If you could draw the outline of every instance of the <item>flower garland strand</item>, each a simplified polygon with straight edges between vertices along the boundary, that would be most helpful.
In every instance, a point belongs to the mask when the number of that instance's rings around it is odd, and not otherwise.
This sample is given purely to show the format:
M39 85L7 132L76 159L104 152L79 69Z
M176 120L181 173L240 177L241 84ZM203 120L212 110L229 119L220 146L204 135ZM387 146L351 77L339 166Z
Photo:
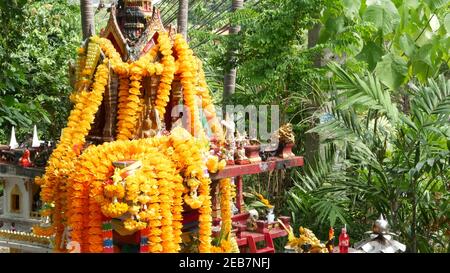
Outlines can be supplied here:
M63 131L61 137L60 142L51 156L44 176L36 179L36 183L41 186L41 198L44 203L55 203L53 214L53 221L57 232L56 245L60 245L62 232L62 212L65 211L66 189L64 179L73 168L74 160L81 152L81 148L85 142L85 138L89 131L102 100L108 80L109 74L109 70L107 65L109 60L105 59L97 68L91 93L85 90L81 91L76 100L77 102L69 117L67 126Z
M162 63L164 67L157 92L157 96L155 102L155 107L159 114L160 119L163 120L166 111L166 107L170 99L170 93L172 86L171 86L175 76L176 67L175 66L175 59L172 55L172 46L168 35L165 31L165 33L160 33L158 37L158 41L160 49L161 54L163 55L162 59Z
M195 67L196 63L192 52L183 36L178 33L175 37L174 47L176 51L178 59L177 58L178 66L178 72L180 75L181 81L180 81L183 88L183 95L184 103L189 111L190 131L191 135L203 137L204 133L200 122L198 106L196 100L196 94L197 94L194 82L196 77L195 73L196 73Z
M213 252L230 253L232 249L232 236L231 232L232 226L232 210L231 206L233 198L233 193L231 179L229 178L219 180L220 196L220 206L222 223L221 228L221 234L224 236L220 242L218 247L213 247Z

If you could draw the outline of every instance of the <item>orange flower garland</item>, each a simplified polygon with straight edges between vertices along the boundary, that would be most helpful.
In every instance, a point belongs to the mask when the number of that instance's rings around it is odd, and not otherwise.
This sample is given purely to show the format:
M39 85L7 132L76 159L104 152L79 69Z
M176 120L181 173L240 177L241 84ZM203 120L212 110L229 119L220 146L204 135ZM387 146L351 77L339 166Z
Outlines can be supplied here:
M137 116L138 110L140 106L141 85L142 75L135 74L130 77L131 82L129 92L127 99L126 107L123 112L118 115L118 120L123 122L118 124L118 131L117 140L124 140L131 139L133 135L136 121L137 121Z
M189 119L191 126L190 131L193 135L200 134L201 135L203 131L201 126L198 107L196 102L196 98L197 92L196 92L194 83L196 76L196 72L195 67L196 63L193 54L192 50L190 50L188 45L182 35L178 34L175 37L174 47L177 53L178 59L178 73L180 74L182 87L183 87L183 93L184 103L189 110Z
M230 177L225 179L221 179L219 183L221 197L220 195L220 204L222 224L221 227L221 232L224 237L220 242L218 247L213 247L213 252L231 253L232 247L232 236L231 232L232 226L232 211L231 204L234 197L234 191Z
M181 241L182 215L182 194L184 189L182 177L177 173L182 169L194 170L193 166L181 166L175 165L176 151L167 147L176 139L180 140L180 135L190 137L185 141L194 140L184 129L179 128L168 137L161 137L131 141L118 141L88 148L78 159L75 164L78 171L73 173L69 176L70 186L69 204L68 208L74 209L78 213L69 213L69 219L68 223L72 230L71 237L79 242L83 250L91 252L101 252L102 243L101 238L101 229L102 213L109 214L103 207L108 204L109 199L122 197L135 204L139 204L138 209L131 214L138 214L139 220L128 218L125 222L125 228L132 230L145 228L149 224L149 248L151 252L177 252ZM112 163L121 158L134 158L143 162L143 167L133 175L128 177L126 183L131 182L125 193L115 187L103 183L111 172ZM85 185L89 185L89 200L80 200L80 195L75 193L85 190ZM87 202L89 208L84 210L82 204ZM164 145L165 155L158 151ZM88 217L88 223L83 221L84 215ZM112 179L117 181L117 173ZM146 210L140 210L143 206ZM194 152L199 155L200 151Z
M68 127L63 130L60 142L55 150L52 154L49 160L45 175L41 178L36 179L36 183L41 186L41 198L44 203L54 203L53 220L54 227L57 234L55 244L58 249L63 238L61 236L64 229L63 222L64 221L62 212L66 210L66 187L64 178L70 173L74 166L73 161L79 153L79 149L84 145L85 137L88 133L90 129L90 125L94 120L95 115L101 103L103 94L109 77L108 59L105 59L103 63L98 66L91 92L84 90L79 93L76 99L77 102L69 117Z
M175 67L175 60L172 54L172 46L169 38L167 33L160 33L158 37L158 41L160 48L161 54L163 55L162 62L164 66L157 93L157 97L155 103L155 107L159 114L159 116L163 121L166 110L167 103L170 101L170 93L172 81L173 81L176 68Z
M225 166L215 157L208 157L209 144L206 139L199 117L199 107L207 108L207 121L212 124L216 123L216 114L211 108L212 104L201 67L182 36L177 34L173 48L167 33L159 33L157 45L134 63L123 62L120 55L109 40L97 37L91 37L87 52L79 51L79 74L86 79L95 72L93 82L79 82L85 89L77 90L70 96L75 105L70 115L67 126L63 131L60 142L51 157L44 176L35 180L42 187L41 196L43 201L54 205L52 216L54 224L50 230L56 233L56 247L65 246L64 228L69 232L69 239L80 243L82 252L103 252L102 221L106 218L125 217L124 226L130 231L146 229L149 235L149 252L175 252L180 251L183 203L199 210L199 252L210 252L214 250L211 246L211 211L210 180L207 169L217 171ZM141 91L144 77L161 76L154 107L162 120L170 96L171 84L177 72L180 76L185 103L192 118L190 132L201 134L196 138L182 128L174 128L170 135L130 141L134 136L137 120L143 105ZM86 138L102 100L111 68L119 77L119 100L117 141L83 149ZM115 171L112 162L130 159L142 161L142 167L124 180L119 179L119 171ZM100 50L104 53L104 60L95 68L96 57ZM211 124L214 135L220 135L220 131ZM162 63L156 62L159 53ZM112 177L113 183L106 182ZM203 98L201 104L197 97ZM177 58L175 63L174 52Z
M120 118L126 116L126 112L129 93L129 84L130 82L128 77L123 75L119 77L118 100L118 109L117 116L118 114L117 123L117 128L123 128L124 119Z

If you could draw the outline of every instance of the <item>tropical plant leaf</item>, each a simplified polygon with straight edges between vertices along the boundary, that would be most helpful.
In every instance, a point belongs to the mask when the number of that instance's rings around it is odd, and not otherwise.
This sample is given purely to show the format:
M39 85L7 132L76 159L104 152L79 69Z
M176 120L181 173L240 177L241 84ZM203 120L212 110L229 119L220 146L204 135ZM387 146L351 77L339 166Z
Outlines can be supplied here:
M411 103L414 110L413 112L416 119L422 120L421 124L425 124L425 119L429 119L432 114L437 119L433 122L448 122L450 115L450 80L446 79L444 75L441 75L436 81L432 79L428 79L428 85L419 87L411 86L414 93L414 97Z
M390 53L382 57L382 61L378 63L375 69L375 72L378 78L387 86L393 90L395 90L399 87L406 81L408 74L408 66L406 61L401 57L394 54Z
M381 0L372 2L372 5L368 6L364 14L363 15L363 19L366 21L371 22L385 34L388 34L392 32L400 21L400 17L397 9L393 3L389 0Z
M396 122L398 118L398 110L391 100L390 93L385 89L383 87L379 80L370 74L364 79L355 74L350 74L345 71L339 66L334 63L329 65L330 68L338 78L338 82L336 86L341 93L339 94L342 102L338 105L338 109L347 109L351 106L361 105L371 109L376 110L380 113L384 113L394 122Z

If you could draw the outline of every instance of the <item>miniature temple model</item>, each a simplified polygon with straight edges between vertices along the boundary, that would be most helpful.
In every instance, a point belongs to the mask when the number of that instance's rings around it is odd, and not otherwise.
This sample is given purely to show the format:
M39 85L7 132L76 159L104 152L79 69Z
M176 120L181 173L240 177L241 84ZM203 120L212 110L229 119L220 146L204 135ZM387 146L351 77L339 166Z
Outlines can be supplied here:
M3 189L3 193L0 213L0 221L3 225L0 228L0 246L4 246L8 247L13 251L50 252L50 240L48 237L35 235L31 231L32 226L40 223L41 217L40 215L41 203L39 196L40 190L39 186L34 183L34 177L42 174L42 170L35 167L34 161L39 162L42 160L42 155L52 148L47 146L42 147L41 142L37 140L37 126L33 127L33 139L20 144L17 141L14 127L12 127L11 134L11 140L9 145L0 145L0 183Z

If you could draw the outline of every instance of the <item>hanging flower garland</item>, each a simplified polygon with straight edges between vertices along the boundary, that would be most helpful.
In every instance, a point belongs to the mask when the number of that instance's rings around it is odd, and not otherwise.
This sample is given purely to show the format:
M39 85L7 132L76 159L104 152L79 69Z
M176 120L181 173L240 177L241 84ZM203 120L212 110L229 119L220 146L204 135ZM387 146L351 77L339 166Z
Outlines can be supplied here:
M196 99L197 92L194 84L196 76L196 68L195 70L196 63L192 51L189 47L186 41L180 33L175 36L174 48L176 51L178 59L177 58L178 66L178 73L180 74L181 82L183 89L183 97L185 106L189 109L190 132L194 135L198 135L200 138L204 136L204 132L201 126L199 115L199 111Z
M166 110L167 103L169 102L170 98L171 85L174 78L174 75L176 70L174 57L172 55L172 47L170 39L167 33L160 33L158 37L158 41L160 49L162 56L162 63L164 67L158 88L157 95L155 103L155 107L159 114L159 116L163 121Z
M232 240L233 240L231 232L232 226L232 210L231 206L234 195L233 197L234 192L231 179L229 178L219 180L220 196L220 206L222 223L221 228L221 233L223 237L221 241L219 242L219 246L213 247L213 252L228 253L232 252Z
M130 76L130 84L129 93L127 99L126 106L122 113L118 115L118 120L123 122L118 124L118 131L117 140L124 140L131 139L133 136L135 125L137 120L137 116L138 110L140 106L141 84L142 76L136 73Z
M186 160L181 167L176 160L186 152L177 155L177 150L169 147L184 137L189 137L185 142L193 144L194 150L192 158L201 159L200 143L182 128L178 128L168 137L161 137L131 141L118 141L88 148L83 153L75 162L77 171L69 175L68 223L72 231L71 238L80 242L82 251L93 252L102 252L102 232L101 228L103 216L114 217L123 216L125 212L130 213L133 217L125 219L124 226L129 230L139 230L149 227L149 252L176 252L180 249L182 222L182 196L184 189L183 180L179 172L184 170L197 177L204 183L199 186L199 191L202 196L208 195L210 179L198 174L198 162ZM112 162L125 158L134 158L141 161L143 166L133 175L126 178L124 189L120 186L123 180L117 170L112 169ZM201 213L200 230L204 242L209 242L206 237L210 236L210 219L203 217L210 207L209 198L202 205L207 209L200 209ZM121 202L127 203L128 210L117 205L112 210L110 205Z
M45 175L41 178L36 179L36 183L41 186L41 198L44 203L54 203L53 221L57 234L62 234L63 224L62 211L65 211L66 189L64 177L68 175L74 167L73 163L75 158L80 154L80 150L85 142L85 138L89 131L102 100L102 98L109 76L108 59L104 59L103 63L97 67L91 92L84 90L79 93L76 99L77 102L69 117L67 128L64 129L59 143L49 160ZM63 238L59 235L56 238L56 246L59 247Z
M134 63L123 62L120 55L109 40L97 37L91 37L86 53L80 49L77 74L79 88L70 96L75 105L70 115L67 126L63 131L60 142L51 157L44 176L35 180L42 188L41 197L44 202L54 205L52 213L57 248L65 245L64 230L68 228L70 240L79 242L83 252L103 252L102 221L106 218L125 217L124 226L131 231L145 229L149 235L149 252L175 252L180 251L183 203L199 211L199 252L211 252L211 205L209 169L214 172L225 167L216 157L208 155L209 145L199 118L199 107L207 108L207 120L211 124L216 123L215 112L211 110L212 102L205 86L204 75L200 64L181 35L176 36L173 48L167 33L159 33L157 45ZM138 117L143 108L142 83L144 77L161 76L155 103L159 116L163 118L170 97L171 85L176 73L180 75L184 96L184 103L188 107L192 125L189 131L200 134L198 139L182 128L174 128L170 135L141 140L129 141L134 135ZM84 143L101 103L111 69L119 76L117 141L83 149ZM120 171L113 167L113 162L131 158L142 161L142 168L132 175L124 179L120 178ZM96 67L101 50L104 54L104 60ZM220 135L220 131L212 125L213 133ZM156 62L159 53L162 62ZM178 59L175 63L173 51Z

